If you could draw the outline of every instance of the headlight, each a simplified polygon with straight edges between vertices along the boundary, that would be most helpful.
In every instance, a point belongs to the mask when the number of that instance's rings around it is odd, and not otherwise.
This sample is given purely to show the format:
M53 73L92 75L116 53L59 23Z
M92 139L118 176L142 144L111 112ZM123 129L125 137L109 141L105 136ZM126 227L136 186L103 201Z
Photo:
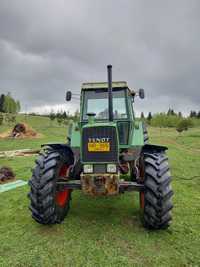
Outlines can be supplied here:
M116 164L108 164L107 167L107 172L110 173L116 173L117 171L117 169Z
M91 165L87 164L89 165L84 165L83 168L84 173L93 173L93 165Z

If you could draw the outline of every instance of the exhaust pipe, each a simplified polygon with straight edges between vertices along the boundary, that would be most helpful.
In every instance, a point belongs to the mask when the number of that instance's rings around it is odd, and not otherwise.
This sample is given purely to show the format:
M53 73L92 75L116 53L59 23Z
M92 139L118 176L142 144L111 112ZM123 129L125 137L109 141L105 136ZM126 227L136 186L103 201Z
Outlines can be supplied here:
M113 103L112 88L112 65L107 65L108 82L108 107L109 117L109 121L113 121Z

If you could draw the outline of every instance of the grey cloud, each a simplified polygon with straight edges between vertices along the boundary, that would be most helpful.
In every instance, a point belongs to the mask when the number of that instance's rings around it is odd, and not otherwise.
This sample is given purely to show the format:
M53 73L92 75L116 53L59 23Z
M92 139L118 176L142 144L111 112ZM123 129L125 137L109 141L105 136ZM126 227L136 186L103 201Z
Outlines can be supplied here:
M200 97L199 87L200 81L199 73L200 65L199 59L200 45L200 23L199 12L200 4L198 0L152 1L130 0L118 1L110 0L106 1L86 0L66 1L62 0L56 1L51 0L35 1L17 0L19 1L1 0L0 6L0 91L9 91L23 102L23 106L27 105L31 108L46 105L63 104L65 91L69 88L73 91L79 91L81 82L87 81L106 80L106 71L105 67L107 63L113 63L113 76L115 80L127 80L130 87L135 88L144 87L147 92L147 100L136 102L136 109L146 111L150 110L155 111L166 110L169 106L187 112L191 109L199 109Z

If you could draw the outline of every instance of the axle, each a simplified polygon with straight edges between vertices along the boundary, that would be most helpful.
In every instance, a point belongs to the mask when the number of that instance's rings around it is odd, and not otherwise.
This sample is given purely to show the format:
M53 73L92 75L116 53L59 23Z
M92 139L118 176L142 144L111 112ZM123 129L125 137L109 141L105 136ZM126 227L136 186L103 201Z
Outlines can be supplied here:
M119 184L119 192L122 193L126 191L136 191L141 192L139 191L144 191L144 185L136 182L126 181L120 181ZM75 189L82 190L81 180L75 180L73 181L61 181L57 182L57 187L59 187L59 190L71 189Z

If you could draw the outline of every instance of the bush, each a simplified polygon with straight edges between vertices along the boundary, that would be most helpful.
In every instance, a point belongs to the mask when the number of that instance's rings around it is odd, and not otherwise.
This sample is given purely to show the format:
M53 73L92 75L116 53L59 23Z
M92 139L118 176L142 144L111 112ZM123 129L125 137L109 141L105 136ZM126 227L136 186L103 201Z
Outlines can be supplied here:
M7 125L10 125L16 123L16 115L11 113L6 113L5 116L5 122L9 124Z
M190 119L182 119L178 124L176 128L176 130L180 133L183 131L187 131L188 129L189 128L193 126L192 120Z
M177 127L178 123L183 119L181 117L174 115L167 115L164 113L160 113L155 115L154 115L151 120L150 123L151 126L158 127Z
M59 125L60 127L63 121L63 119L61 117L57 117L57 121Z

